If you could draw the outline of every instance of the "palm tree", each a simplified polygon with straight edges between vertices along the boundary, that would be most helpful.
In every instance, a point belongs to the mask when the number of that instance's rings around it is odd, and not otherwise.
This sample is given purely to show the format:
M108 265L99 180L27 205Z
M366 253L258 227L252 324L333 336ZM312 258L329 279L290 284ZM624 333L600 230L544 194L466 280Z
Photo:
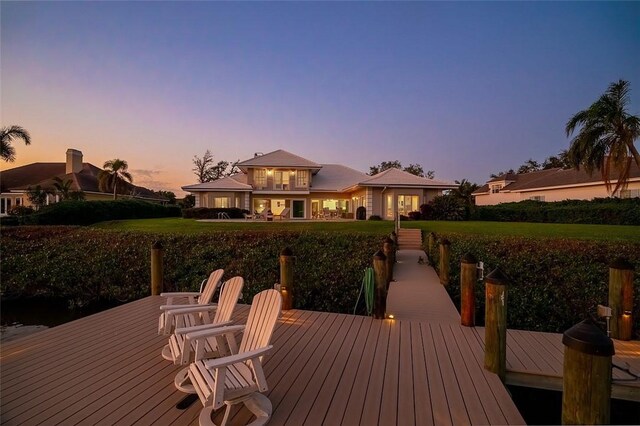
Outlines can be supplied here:
M117 198L117 192L118 182L123 182L127 181L131 183L133 180L131 175L128 171L128 165L126 161L118 159L114 159L105 162L103 166L104 170L101 170L98 175L100 189L106 192L108 190L112 188L115 201Z
M31 145L31 138L28 132L23 128L17 125L13 125L8 127L3 127L0 131L1 140L0 143L0 157L6 162L11 162L15 161L15 148L11 146L11 142L15 139L22 139L26 145Z
M626 81L620 80L611 84L603 95L587 109L580 111L569 120L566 126L567 137L571 136L579 125L581 129L572 140L568 152L569 160L578 170L581 165L590 175L595 169L600 170L608 190L611 191L611 172L618 171L617 181L613 193L627 185L632 159L640 168L640 155L633 142L640 136L640 117L632 115L627 111L629 100L630 84Z
M53 185L58 195L60 196L61 200L66 200L71 198L71 192L72 180L68 179L69 180L64 180L57 176L53 178L54 182Z

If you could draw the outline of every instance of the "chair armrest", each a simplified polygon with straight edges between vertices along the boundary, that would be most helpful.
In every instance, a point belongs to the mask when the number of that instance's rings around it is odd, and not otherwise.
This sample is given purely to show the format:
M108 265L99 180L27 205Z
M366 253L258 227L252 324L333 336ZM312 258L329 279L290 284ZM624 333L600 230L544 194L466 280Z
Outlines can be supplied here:
M205 366L209 369L214 369L257 358L264 355L269 352L270 352L273 347L274 346L270 345L269 346L251 351L225 357L214 359L208 360L204 362Z
M162 297L196 297L201 295L201 293L199 292L164 292L159 295Z
M159 308L173 315L202 312L216 310L217 306L216 302L211 304L207 304L201 305L200 304L194 305L164 305Z
M196 340L202 338L211 337L244 330L245 326L243 325L235 325L237 326L213 327L206 330L192 332L186 334L186 338L190 340Z
M233 321L227 321L225 322L208 324L189 327L184 327L175 329L175 334L180 335L198 331L209 330L217 328L229 326L229 325L233 324Z

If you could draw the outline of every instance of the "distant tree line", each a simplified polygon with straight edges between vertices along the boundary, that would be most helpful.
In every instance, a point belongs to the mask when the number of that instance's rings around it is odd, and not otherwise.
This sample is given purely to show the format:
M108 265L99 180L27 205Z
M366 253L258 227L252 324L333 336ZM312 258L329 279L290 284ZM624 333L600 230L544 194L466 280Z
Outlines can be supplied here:
M392 168L396 168L420 177L424 177L430 179L434 179L436 173L432 170L428 170L426 174L421 164L410 164L404 168L401 163L401 162L397 160L391 161L384 161L377 165L370 166L370 170L369 175L372 176Z

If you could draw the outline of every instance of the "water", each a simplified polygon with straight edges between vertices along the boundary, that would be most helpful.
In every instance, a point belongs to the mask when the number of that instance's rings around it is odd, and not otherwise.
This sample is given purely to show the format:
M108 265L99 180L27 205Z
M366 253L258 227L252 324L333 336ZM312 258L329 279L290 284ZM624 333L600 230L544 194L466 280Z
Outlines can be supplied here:
M4 300L0 304L0 342L6 342L89 315L115 306L118 304L104 302L81 309L70 309L68 301L61 299L37 298Z

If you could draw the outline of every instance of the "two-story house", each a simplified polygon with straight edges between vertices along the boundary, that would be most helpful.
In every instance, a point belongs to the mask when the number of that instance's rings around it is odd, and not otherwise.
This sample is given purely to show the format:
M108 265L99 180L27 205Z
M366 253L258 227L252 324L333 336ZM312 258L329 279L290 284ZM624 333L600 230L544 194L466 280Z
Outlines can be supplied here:
M358 207L365 206L367 217L378 215L386 219L394 219L395 213L406 214L419 210L420 205L427 202L444 191L457 187L452 183L419 177L398 169L390 169L372 176L339 164L319 164L283 150L276 150L239 163L240 173L210 182L184 186L183 190L195 195L196 207L236 207L259 213L269 210L276 215L288 209L288 217L295 219L308 219L324 217L336 217L353 218Z

